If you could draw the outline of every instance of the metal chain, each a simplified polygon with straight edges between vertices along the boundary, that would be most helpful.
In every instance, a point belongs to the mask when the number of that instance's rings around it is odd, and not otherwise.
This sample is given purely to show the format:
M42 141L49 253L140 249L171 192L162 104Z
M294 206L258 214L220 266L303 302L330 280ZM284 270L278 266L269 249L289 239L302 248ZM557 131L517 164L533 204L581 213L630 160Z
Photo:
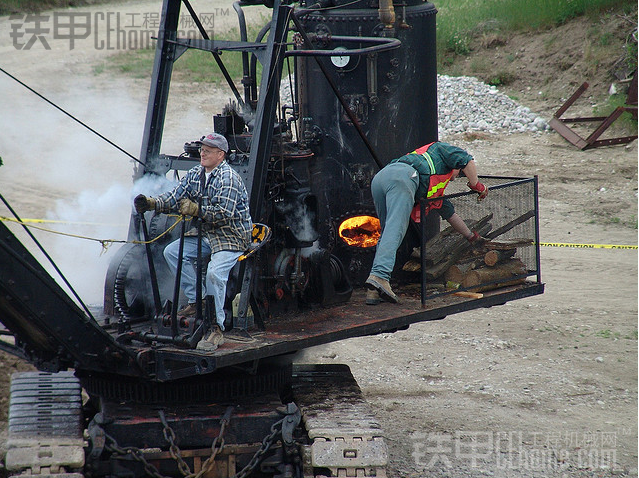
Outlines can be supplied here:
M176 437L174 431L171 429L166 420L163 410L160 410L159 413L160 418L164 426L163 433L165 439L169 444L169 452L171 456L176 462L179 470L184 477L192 475L192 473L187 463L182 459L180 448L176 445L175 440Z
M176 462L179 470L185 478L200 478L213 468L216 456L223 450L225 443L223 436L230 419L231 406L220 421L220 433L214 439L211 445L211 455L206 459L198 473L193 473L188 465L182 458L180 449L175 442L176 437L174 432L168 424L162 410L158 413L164 426L163 433L166 440L170 444L169 453ZM234 478L247 478L253 473L282 432L282 425L285 417L272 424L269 434L262 440L262 444L246 466L232 477ZM143 464L146 474L154 478L172 478L161 474L156 467L147 461L139 448L133 447L120 447L112 436L105 433L106 442L105 449L110 452L121 455L129 455L135 460Z
M110 452L120 455L130 455L135 460L143 464L146 473L153 478L171 478L161 474L154 465L153 465L146 460L141 450L135 447L120 447L114 438L105 432L104 435L106 439L105 449Z
M159 410L159 415L164 427L163 432L165 439L170 444L169 453L176 462L179 470L185 478L200 478L213 468L216 456L221 452L225 444L223 436L230 419L234 407L228 407L220 422L220 432L213 440L211 446L211 454L204 462L200 471L194 474L188 465L182 458L180 449L175 442L175 434L168 424L165 417L163 410Z
M232 478L246 478L254 471L270 448L275 442L277 436L281 434L281 428L284 418L274 423L271 427L271 433L264 438L262 442L262 445L245 467Z
M199 478L203 475L209 472L214 465L216 455L220 453L224 449L225 442L223 437L227 426L230 420L230 416L233 408L229 407L220 422L220 431L217 437L215 437L211 445L211 455L202 465L201 471L196 474L194 478Z

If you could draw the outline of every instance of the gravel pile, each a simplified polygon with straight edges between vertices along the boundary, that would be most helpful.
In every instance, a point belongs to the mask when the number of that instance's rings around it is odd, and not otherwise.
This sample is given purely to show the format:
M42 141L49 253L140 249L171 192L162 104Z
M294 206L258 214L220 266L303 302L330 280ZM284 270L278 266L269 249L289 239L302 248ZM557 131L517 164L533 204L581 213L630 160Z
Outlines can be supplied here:
M473 77L452 77L444 75L438 75L438 105L439 137L444 138L449 135L465 132L509 133L545 131L551 128L546 120L498 91L496 87L488 85ZM290 102L290 93L289 82L286 77L281 83L281 94L283 103Z
M496 87L488 85L472 77L451 77L444 75L438 75L438 104L439 136L443 137L452 134L470 131L478 131L494 133L507 133L543 131L549 129L547 121L498 91Z

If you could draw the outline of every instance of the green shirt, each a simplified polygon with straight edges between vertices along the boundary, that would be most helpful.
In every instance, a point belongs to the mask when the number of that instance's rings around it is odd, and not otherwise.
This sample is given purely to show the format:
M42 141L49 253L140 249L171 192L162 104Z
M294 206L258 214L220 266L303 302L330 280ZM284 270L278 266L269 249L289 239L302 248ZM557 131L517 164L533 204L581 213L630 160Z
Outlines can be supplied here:
M446 174L455 169L463 169L474 158L463 149L444 142L434 142L428 149L428 154L431 158L435 168L435 174ZM391 161L391 163L398 162L402 162L410 165L417 170L419 177L419 185L415 195L415 201L427 197L431 173L431 169L423 155L412 152ZM444 199L442 207L438 211L443 219L447 219L454 214L454 207L450 201Z

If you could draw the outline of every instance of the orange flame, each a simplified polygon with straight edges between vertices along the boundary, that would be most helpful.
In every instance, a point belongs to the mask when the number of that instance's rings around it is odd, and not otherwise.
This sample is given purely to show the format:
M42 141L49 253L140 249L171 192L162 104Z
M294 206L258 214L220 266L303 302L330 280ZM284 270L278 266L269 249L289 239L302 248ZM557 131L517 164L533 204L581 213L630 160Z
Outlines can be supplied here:
M371 247L376 245L381 234L381 227L379 219L371 216L355 216L343 221L339 227L339 235L348 245L366 248Z

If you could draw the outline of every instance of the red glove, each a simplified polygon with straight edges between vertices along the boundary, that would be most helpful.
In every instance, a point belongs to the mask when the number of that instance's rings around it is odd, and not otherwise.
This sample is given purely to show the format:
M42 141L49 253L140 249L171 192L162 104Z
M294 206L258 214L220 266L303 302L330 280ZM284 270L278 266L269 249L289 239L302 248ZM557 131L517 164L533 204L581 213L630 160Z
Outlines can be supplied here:
M478 181L473 187L468 181L467 185L470 189L478 193L480 193L479 194L478 200L483 200L488 194L488 188L482 183Z
M470 231L472 232L472 236L467 238L468 242L472 244L479 240L483 239L482 238L476 231Z

